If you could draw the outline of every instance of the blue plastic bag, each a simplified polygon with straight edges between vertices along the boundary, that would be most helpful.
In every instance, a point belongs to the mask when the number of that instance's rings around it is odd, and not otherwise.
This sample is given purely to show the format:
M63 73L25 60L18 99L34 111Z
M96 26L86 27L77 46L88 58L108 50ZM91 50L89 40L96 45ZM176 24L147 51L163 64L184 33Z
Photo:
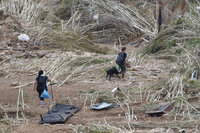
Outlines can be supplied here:
M50 96L48 92L47 92L45 88L40 97L43 98L50 98Z

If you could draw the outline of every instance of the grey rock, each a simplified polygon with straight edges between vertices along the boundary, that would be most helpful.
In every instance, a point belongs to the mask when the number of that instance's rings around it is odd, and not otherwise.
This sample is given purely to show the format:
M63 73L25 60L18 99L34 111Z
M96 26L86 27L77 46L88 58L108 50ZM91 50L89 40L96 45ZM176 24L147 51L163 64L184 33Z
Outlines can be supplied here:
M48 54L48 52L46 51L39 51L35 53L37 54L36 55L41 58Z
M11 87L18 86L19 86L19 83L16 81L11 83Z

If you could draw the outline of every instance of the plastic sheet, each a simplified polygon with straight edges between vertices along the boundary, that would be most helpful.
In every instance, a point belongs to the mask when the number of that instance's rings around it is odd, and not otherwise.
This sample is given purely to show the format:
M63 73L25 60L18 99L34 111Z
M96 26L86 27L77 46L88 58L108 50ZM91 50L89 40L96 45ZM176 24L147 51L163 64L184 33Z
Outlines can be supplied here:
M43 116L41 114L41 119L39 123L40 124L48 123L50 124L54 124L63 123L70 117L75 113L80 110L80 108L72 105L58 104L57 103L54 107Z
M45 88L40 97L43 98L50 98L50 96L48 92L47 92Z
M90 106L91 109L96 110L102 110L107 109L120 107L119 106L118 104L109 103L103 102L104 103L95 104Z

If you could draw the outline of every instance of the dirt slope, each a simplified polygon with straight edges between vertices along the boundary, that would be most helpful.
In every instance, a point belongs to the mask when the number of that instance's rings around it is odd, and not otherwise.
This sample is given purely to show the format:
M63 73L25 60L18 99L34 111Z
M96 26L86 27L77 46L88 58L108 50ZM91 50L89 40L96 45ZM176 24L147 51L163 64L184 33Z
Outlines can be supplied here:
M86 53L79 51L70 53L65 51L57 50L43 50L45 51L38 50L30 44L28 43L22 43L17 40L17 38L24 26L18 22L13 18L8 16L2 18L0 17L0 83L0 105L2 105L0 112L0 132L25 133L29 132L34 133L46 132L53 133L60 133L64 132L68 133L77 131L80 128L85 128L82 132L87 132L91 124L103 124L108 123L113 126L121 128L121 125L125 125L128 131L144 133L151 132L178 132L183 129L187 132L198 132L200 129L200 121L187 121L183 115L176 116L176 122L173 116L168 112L161 117L150 117L145 112L151 107L163 101L156 101L150 102L147 99L148 95L146 91L147 87L152 94L155 89L159 89L160 86L156 84L157 82L162 83L163 80L168 80L171 76L170 69L174 63L163 59L157 59L151 56L147 56L143 57L138 55L146 43L141 44L137 47L126 45L127 49L128 57L131 63L131 67L136 69L127 69L125 79L118 79L117 77L113 77L111 81L106 80L105 76L106 74L104 68L115 66L115 59L118 52L113 45L102 44L102 47L107 47L110 52L106 55L90 53ZM58 103L72 104L80 107L82 109L72 117L64 124L48 125L50 124L39 125L40 114L45 114L53 103L50 99L45 100L45 108L39 108L39 100L37 92L33 90L33 83L41 66L39 65L33 70L27 70L26 67L42 60L42 59L46 60L50 59L49 55L58 58L62 55L81 57L85 55L91 58L103 58L109 60L104 64L90 64L83 69L78 73L71 77L69 81L61 86L58 84L73 72L68 73L62 77L56 79L57 83L53 87L55 101ZM86 94L80 92L87 92L93 90L96 92L106 92L109 96L112 89L117 87L122 88L124 92L130 91L126 98L133 101L127 105L122 103L121 107L102 111L94 111L90 109L90 105L95 95L91 94L86 95ZM17 121L17 104L19 91L19 87L15 86L27 84L23 87L24 95L25 108L24 111L20 105L19 109L19 121ZM180 2L174 12L182 14L179 9L185 10L184 0ZM34 53L37 53L42 51L44 59ZM135 123L130 127L126 126L131 123ZM51 78L55 75L46 75ZM49 3L50 5L54 5L56 3ZM102 67L104 69L97 69ZM52 65L47 63L46 65ZM75 69L71 69L72 72ZM49 85L49 91L51 88ZM23 112L25 117L21 113Z
M72 117L63 125L39 125L37 124L40 119L40 114L44 114L48 111L48 107L51 103L51 99L45 100L46 105L45 108L39 108L39 100L37 92L33 91L33 84L29 85L23 88L25 95L25 103L29 107L25 109L25 113L28 120L28 125L21 124L17 125L13 125L13 131L21 133L24 132L34 132L36 133L43 132L43 130L51 132L71 132L68 126L72 124L75 125L79 124L87 126L90 123L103 123L106 121L115 125L128 122L126 116L127 108L124 104L122 108L111 109L104 111L93 111L89 109L90 103L88 102L85 103L85 98L80 98L80 91L87 91L91 89L98 91L107 90L111 91L114 87L127 88L133 88L133 92L131 95L136 101L129 106L134 110L134 112L137 118L137 122L153 122L163 123L167 120L170 120L167 115L163 117L159 118L151 118L145 114L145 109L140 109L145 106L148 102L141 100L140 95L137 88L143 86L150 86L157 81L162 79L166 79L169 75L168 68L169 64L163 60L158 60L148 57L140 64L137 71L128 71L124 80L116 78L117 77L112 78L112 82L105 79L105 73L100 76L98 75L93 75L83 76L80 80L73 83L65 84L59 88L57 85L53 86L54 96L57 102L66 103L71 103L80 107L82 109ZM29 72L23 71L25 72L17 72L17 74L7 77L0 77L1 84L0 89L0 94L4 94L0 99L2 105L7 105L8 112L12 110L14 117L16 110L16 103L18 96L18 89L11 89L10 84L15 81L21 82L22 84L34 81L36 77L36 72L34 75L30 75ZM132 52L139 51L131 46L127 46L129 50L128 55L130 56ZM137 128L138 132L140 131L145 132L145 130L150 130L151 128L144 129ZM162 72L155 74L150 70L158 70ZM106 57L110 58L114 55L111 54ZM32 59L29 59L28 62L32 62ZM117 53L111 49L112 53ZM112 46L108 47L112 49Z

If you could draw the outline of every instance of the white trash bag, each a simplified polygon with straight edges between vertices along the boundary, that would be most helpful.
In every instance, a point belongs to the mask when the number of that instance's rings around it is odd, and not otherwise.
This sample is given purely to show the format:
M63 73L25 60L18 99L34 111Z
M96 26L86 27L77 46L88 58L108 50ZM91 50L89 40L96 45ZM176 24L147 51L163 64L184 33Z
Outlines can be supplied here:
M29 41L30 39L28 35L24 34L20 34L18 37L18 40L23 41Z

